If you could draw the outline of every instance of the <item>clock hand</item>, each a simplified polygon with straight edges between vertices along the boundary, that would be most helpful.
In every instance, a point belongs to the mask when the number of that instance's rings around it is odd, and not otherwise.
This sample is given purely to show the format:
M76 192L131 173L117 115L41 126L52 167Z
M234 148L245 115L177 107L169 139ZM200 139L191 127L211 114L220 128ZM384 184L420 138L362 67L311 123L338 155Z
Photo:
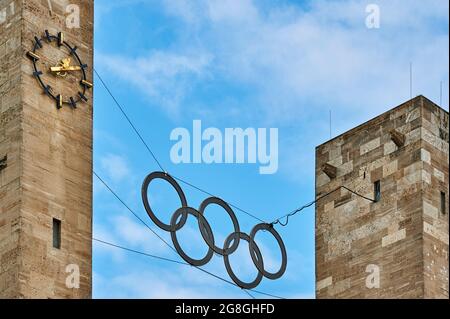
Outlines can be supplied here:
M53 67L50 67L50 71L53 72L62 72L73 71L77 71L81 70L81 67L79 66L70 66L68 67L57 66Z

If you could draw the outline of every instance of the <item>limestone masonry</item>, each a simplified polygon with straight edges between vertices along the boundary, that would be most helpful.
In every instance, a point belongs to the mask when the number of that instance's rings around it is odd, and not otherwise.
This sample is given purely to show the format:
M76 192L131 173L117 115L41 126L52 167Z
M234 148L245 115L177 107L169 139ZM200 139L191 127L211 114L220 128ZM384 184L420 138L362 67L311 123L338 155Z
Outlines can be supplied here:
M316 148L316 196L318 197L343 185L369 198L375 198L377 186L379 189L379 200L374 203L341 189L318 201L316 208L316 298L448 298L448 268L449 230L448 225L449 161L449 114L423 96L419 96L321 145Z
M0 9L6 8L6 19L0 26L0 161L6 155L5 165L0 167L0 298L91 298L92 236L92 92L89 92L89 101L80 105L74 110L66 106L58 110L53 100L46 96L33 75L32 63L25 53L32 49L35 36L42 37L46 29L52 34L63 31L66 41L78 47L78 53L88 66L87 76L92 82L93 50L93 1L79 0L52 0L52 14L46 0L0 0ZM69 4L79 5L81 17L80 28L68 28L66 24L66 9ZM68 265L78 265L80 272L80 284L79 289L66 285ZM49 79L52 86L59 91L72 92L78 83L68 80ZM54 230L60 226L60 248L54 248ZM43 64L58 63L51 54L42 58Z

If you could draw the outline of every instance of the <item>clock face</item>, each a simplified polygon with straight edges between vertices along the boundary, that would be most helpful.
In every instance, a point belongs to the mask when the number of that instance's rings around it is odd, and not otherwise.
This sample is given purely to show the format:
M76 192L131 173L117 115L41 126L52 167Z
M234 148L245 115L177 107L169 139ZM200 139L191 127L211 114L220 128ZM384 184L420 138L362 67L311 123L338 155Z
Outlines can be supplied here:
M83 63L77 52L77 46L72 46L65 41L63 32L53 35L46 30L44 36L40 38L36 36L34 40L33 50L27 52L27 56L32 60L34 68L33 75L37 79L45 94L54 100L57 108L59 109L66 105L74 109L81 103L88 101L87 92L94 86L87 79L86 73L88 66Z

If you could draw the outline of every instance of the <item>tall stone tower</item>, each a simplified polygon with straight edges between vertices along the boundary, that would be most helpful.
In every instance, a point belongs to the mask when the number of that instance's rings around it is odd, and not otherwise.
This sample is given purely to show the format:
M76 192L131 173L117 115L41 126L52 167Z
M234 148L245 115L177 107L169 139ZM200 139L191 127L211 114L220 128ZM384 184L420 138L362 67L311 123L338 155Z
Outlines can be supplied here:
M91 298L92 230L92 124L93 0L0 0L0 262L0 298Z
M449 298L448 268L449 230L448 226L449 162L449 114L423 96L419 96L321 145L316 148L316 197L332 192L318 201L316 209L316 298ZM371 202L340 187L345 186L377 202Z

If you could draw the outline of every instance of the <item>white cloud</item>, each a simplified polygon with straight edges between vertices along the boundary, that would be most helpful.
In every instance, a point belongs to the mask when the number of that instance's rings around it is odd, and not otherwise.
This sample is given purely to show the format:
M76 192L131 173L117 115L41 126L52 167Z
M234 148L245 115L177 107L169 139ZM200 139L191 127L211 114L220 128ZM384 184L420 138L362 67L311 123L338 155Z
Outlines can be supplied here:
M268 17L252 2L246 1L258 12L241 21L234 19L234 6L214 5L214 11L220 11L222 16L232 18L219 20L212 16L214 38L221 39L220 44L213 44L216 60L230 79L254 85L260 103L254 103L265 112L267 117L280 123L295 120L318 110L313 108L331 105L343 113L355 111L361 107L382 109L394 106L409 97L407 80L409 61L413 61L421 75L428 80L416 85L416 92L433 92L432 88L437 86L440 79L448 79L448 37L440 36L420 23L432 16L429 8L423 12L419 8L429 6L422 2L413 6L416 12L399 2L384 5L382 15L387 17L380 30L369 30L364 26L365 6L354 2L314 2L309 11L280 9ZM388 18L396 15L414 17L401 22ZM441 16L440 7L435 6L435 15Z
M152 98L156 98L163 108L172 115L180 111L180 107L191 94L214 78L224 78L232 83L248 87L251 98L239 106L246 109L247 114L262 113L267 121L281 125L295 121L331 107L348 117L364 107L366 112L374 115L398 104L409 98L409 62L413 60L415 67L415 77L414 94L424 93L433 98L437 98L439 81L448 81L448 34L436 33L436 23L448 22L447 12L448 3L444 1L410 1L407 6L403 1L380 1L382 21L380 29L370 30L365 27L365 2L355 1L319 1L307 2L304 8L287 4L268 7L254 1L201 1L195 3L179 0L163 2L168 13L180 18L186 24L179 29L183 36L172 45L177 50L157 51L137 58L101 55L98 61L107 68L134 85ZM214 105L200 106L209 110L201 112L195 104L183 109L183 113L206 114Z
M107 70L112 72L121 79L129 82L137 87L146 95L156 100L169 115L178 115L181 103L197 81L208 76L207 69L211 61L211 56L206 53L196 52L193 54L179 54L171 52L163 52L155 51L146 56L135 58L120 56L115 56L104 54L98 54L98 63Z
M126 161L124 157L119 155L113 154L107 154L100 158L100 163L101 167L107 174L109 178L115 182L119 182L130 176L130 170Z
M117 249L117 248L95 241L94 242L94 248L98 253L103 254L109 256L116 262L123 261L124 255L123 251ZM98 223L94 223L93 228L93 238L107 242L115 244L120 243L116 239L115 235L109 231L106 227Z
M128 247L137 248L153 254L171 253L166 244L154 235L148 228L133 217L129 217L124 215L120 215L112 218L111 222L112 224L111 231L117 236L117 241L123 243ZM157 233L170 243L170 238L152 228ZM148 218L148 225L152 225L151 221ZM173 252L171 256L174 256Z
M181 0L163 0L162 3L164 8L167 13L171 15L179 18L187 22L191 25L197 25L199 21L199 13L203 8L203 3L199 1Z
M251 0L241 0L237 1L233 0L212 0L207 2L208 11L209 17L213 22L226 21L231 21L234 23L245 23L254 20L258 18L258 13L256 8Z
M99 278L99 280L94 280L96 298L123 298L124 296L141 299L146 298L150 299L154 298L163 299L169 298L180 299L186 299L191 298L198 299L221 298L246 298L247 295L239 289L220 282L197 270L193 269L194 272L185 272L189 268L182 266L176 266L166 270L160 268L156 271L146 270L146 271L130 269L123 273L109 278ZM199 285L194 278L204 276L208 283L204 282Z

